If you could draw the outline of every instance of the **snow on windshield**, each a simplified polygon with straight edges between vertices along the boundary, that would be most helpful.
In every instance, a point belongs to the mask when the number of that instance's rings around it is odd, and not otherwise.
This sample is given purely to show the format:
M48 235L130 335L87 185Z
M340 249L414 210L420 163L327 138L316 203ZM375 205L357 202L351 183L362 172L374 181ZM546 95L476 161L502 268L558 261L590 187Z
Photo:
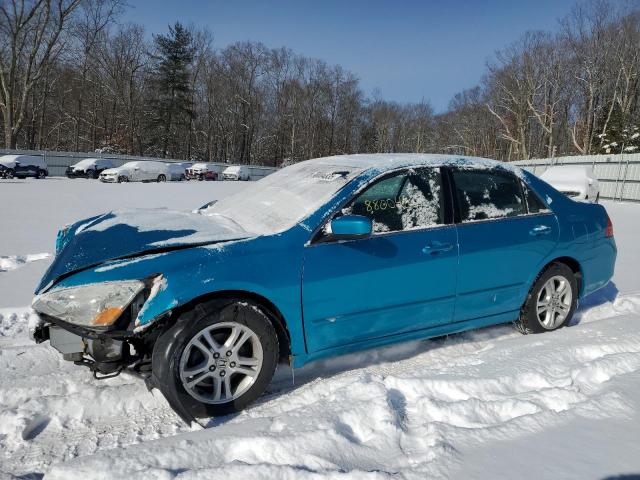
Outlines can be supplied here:
M271 234L280 232L290 228L316 210L326 202L349 181L363 170L357 168L302 162L278 171L253 184L241 192L223 199L203 212L204 215L219 215L232 219L247 231L259 234Z

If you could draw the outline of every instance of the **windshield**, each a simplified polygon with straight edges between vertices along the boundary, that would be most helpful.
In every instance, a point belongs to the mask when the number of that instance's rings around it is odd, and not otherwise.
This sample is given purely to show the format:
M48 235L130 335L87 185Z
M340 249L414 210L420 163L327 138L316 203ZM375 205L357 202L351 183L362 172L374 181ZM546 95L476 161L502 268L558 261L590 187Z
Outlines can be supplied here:
M246 231L261 234L273 234L290 228L311 214L326 202L349 181L363 170L353 167L335 166L310 162L302 162L282 169L256 182L251 182L239 192L223 199L204 211L204 215L221 215L231 219L240 225Z

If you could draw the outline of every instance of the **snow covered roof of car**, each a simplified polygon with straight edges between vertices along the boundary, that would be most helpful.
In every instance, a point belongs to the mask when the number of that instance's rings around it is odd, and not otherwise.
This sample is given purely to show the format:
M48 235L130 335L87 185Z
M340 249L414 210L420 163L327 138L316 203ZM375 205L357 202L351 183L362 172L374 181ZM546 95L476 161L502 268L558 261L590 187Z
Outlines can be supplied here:
M82 160L81 160L72 166L74 167L78 167L78 168L91 166L98 162L100 160L96 158L86 158Z
M458 155L432 154L389 153L383 154L364 154L340 155L309 160L302 162L311 165L329 165L337 167L356 168L363 171L371 169L375 169L382 172L404 167L417 166L434 166L451 165L483 169L499 167L509 170L519 174L521 169L513 165L503 162L477 157Z

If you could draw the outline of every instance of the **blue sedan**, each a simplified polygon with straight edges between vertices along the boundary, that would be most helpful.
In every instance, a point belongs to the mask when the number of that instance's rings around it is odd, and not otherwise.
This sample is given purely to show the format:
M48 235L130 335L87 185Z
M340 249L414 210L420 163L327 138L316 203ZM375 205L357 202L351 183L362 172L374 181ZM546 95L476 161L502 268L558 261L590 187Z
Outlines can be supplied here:
M281 170L231 196L190 213L161 210L127 210L109 213L77 222L59 232L55 260L38 286L33 305L41 320L34 332L35 341L49 341L66 359L89 367L97 378L115 376L124 369L141 374L151 388L159 388L175 410L187 421L242 410L265 390L280 360L297 367L313 360L402 341L432 337L511 321L523 334L551 331L569 324L580 299L606 285L612 278L616 254L611 221L602 205L575 202L531 174L506 164L482 159L440 155L388 154L336 156L301 162Z

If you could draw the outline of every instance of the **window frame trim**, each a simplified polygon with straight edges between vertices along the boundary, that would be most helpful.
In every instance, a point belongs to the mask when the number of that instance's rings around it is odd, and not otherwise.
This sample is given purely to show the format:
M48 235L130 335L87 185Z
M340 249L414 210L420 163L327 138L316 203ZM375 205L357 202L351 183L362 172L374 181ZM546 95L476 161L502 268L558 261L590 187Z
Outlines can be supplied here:
M452 203L453 197L452 185L449 180L447 172L447 167L444 165L417 165L415 166L405 166L384 172L372 178L367 182L359 187L349 198L339 204L332 212L328 219L321 223L312 233L309 239L304 246L307 247L321 245L362 241L385 236L400 234L404 234L455 227L454 208ZM410 170L429 169L440 169L440 174L444 215L444 223L431 226L415 228L408 230L402 230L382 232L372 232L367 238L349 239L329 239L325 241L320 241L319 233L326 227L345 206L351 202L369 187L378 182L403 172L409 172ZM404 179L403 184L407 181Z

